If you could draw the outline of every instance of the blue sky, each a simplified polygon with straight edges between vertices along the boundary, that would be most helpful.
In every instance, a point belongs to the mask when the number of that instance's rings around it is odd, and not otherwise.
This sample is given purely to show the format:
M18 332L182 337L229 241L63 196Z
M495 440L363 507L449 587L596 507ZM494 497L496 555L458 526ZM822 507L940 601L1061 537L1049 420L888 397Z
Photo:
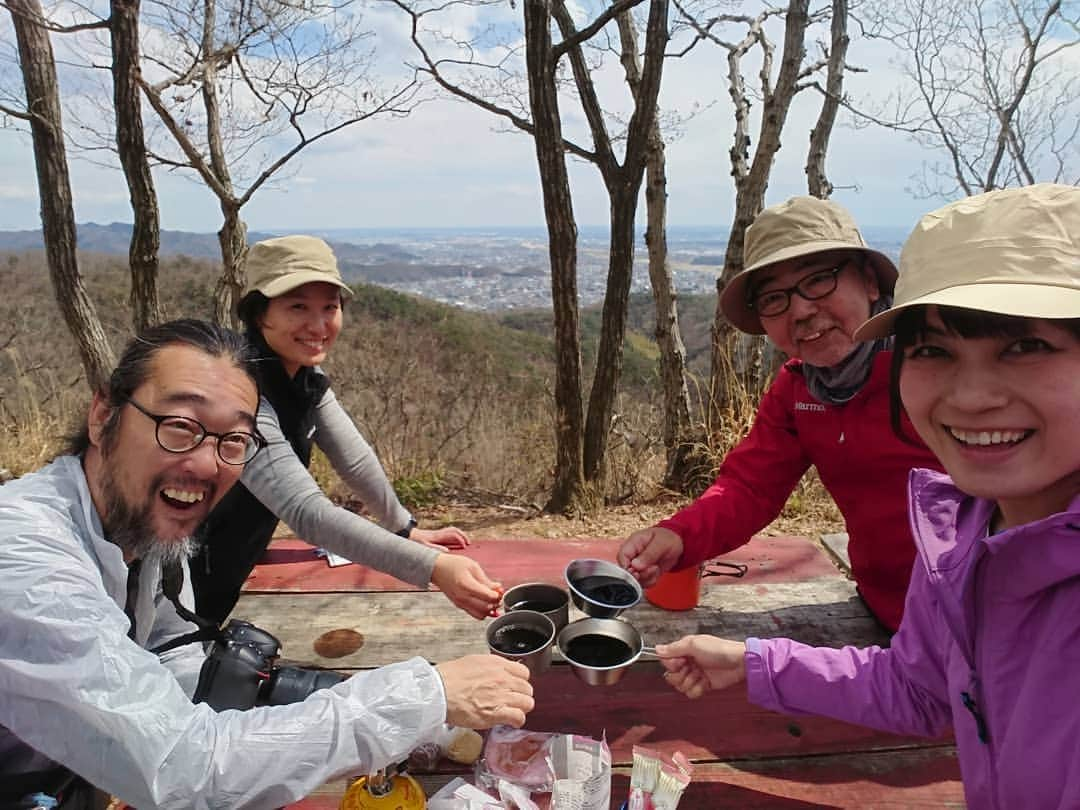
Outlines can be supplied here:
M458 227L543 225L543 217L533 145L526 134L506 131L492 115L460 102L440 100L422 106L406 119L365 121L306 151L281 187L261 189L242 214L252 229L274 231L360 227L446 226ZM734 198L727 155L733 127L719 49L702 45L688 58L667 62L661 106L684 113L696 105L703 110L684 124L682 135L667 145L670 224L725 227L730 223ZM899 134L878 128L856 130L841 122L833 134L828 171L837 189L833 197L851 209L862 224L910 228L920 215L940 202L915 199L904 189L924 161L936 159ZM39 228L38 204L29 135L0 129L0 229ZM101 223L132 220L121 171L71 160L76 219ZM197 183L173 174L155 173L163 228L215 232L221 223L216 199ZM767 196L770 203L805 191L805 148L820 100L808 90L797 97ZM607 199L595 167L572 160L575 213L580 224L604 224L607 214ZM850 76L846 90L856 97L880 94L897 80L884 57L856 39L848 58L872 70ZM621 75L611 71L598 81L603 102L621 91ZM564 125L568 132L582 132L581 114L565 106Z

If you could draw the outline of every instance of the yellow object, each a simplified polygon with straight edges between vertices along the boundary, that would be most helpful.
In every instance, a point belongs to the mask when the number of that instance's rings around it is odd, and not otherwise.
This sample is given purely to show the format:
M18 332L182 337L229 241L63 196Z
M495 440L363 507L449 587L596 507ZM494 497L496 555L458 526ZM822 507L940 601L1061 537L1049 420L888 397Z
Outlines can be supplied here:
M425 794L419 783L408 774L398 774L387 778L389 789L384 786L369 788L369 777L361 777L352 783L346 791L339 806L339 810L423 810L427 807Z

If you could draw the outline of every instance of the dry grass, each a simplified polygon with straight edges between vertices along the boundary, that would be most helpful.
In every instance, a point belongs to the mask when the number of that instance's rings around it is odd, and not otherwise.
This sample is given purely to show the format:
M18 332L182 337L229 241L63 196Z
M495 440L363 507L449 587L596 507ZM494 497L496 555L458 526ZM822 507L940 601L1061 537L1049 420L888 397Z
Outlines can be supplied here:
M575 519L537 515L553 481L554 413L550 365L538 343L513 344L515 333L485 322L397 298L390 303L401 311L388 317L368 310L348 312L345 330L328 367L339 398L373 446L399 491L431 523L457 523L478 532L526 532L531 536L612 536L652 523L681 507L689 498L660 489L665 456L660 398L655 388L627 389L618 397L606 464L606 506L597 514ZM0 263L0 280L6 292L0 306L0 400L0 466L18 475L39 467L61 449L63 438L85 413L89 396L70 334L62 326L40 254L24 254ZM707 432L704 387L695 380L693 394L703 467L699 489L710 482L725 452L745 435L753 420L757 398L733 381L717 431ZM127 281L122 258L89 256L83 263L84 276L116 349L128 339ZM160 289L169 315L208 316L210 309L209 288L213 270L209 264L180 259L163 263ZM801 483L773 530L805 534L819 533L841 525L834 506L813 474ZM323 457L315 453L311 470L331 495L346 503L350 498ZM408 320L410 308L425 308Z

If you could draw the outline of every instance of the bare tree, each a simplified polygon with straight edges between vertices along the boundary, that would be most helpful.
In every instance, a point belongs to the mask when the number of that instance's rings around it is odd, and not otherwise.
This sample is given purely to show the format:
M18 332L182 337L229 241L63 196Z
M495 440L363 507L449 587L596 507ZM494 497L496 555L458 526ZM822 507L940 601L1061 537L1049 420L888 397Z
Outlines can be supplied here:
M527 0L523 3L525 63L529 105L524 108L510 82L513 62L520 56L509 46L503 60L484 64L477 55L481 49L476 43L461 42L453 56L440 59L422 37L421 23L427 15L454 4L419 9L405 0L391 0L412 19L412 40L422 60L420 68L448 92L493 114L510 125L531 135L535 144L549 238L557 364L555 399L557 417L555 482L547 508L552 511L587 510L597 503L621 366L634 251L634 223L659 88L667 39L668 0L650 0L641 76L627 128L622 162L617 158L583 45L642 0L617 0L579 28L562 0ZM577 312L577 233L566 165L567 152L597 166L609 197L610 243L608 271L597 360L583 429L580 333ZM591 136L591 147L571 142L563 132L559 101L561 63L564 57L569 64L572 82ZM461 67L489 75L455 80L449 72ZM552 28L557 27L561 40L554 42Z
M113 97L115 116L117 153L128 185L133 216L133 228L129 251L131 279L130 302L135 330L161 322L164 318L157 291L158 257L160 242L160 231L158 203L145 144L141 104L140 76L139 20L140 0L112 0L109 23L112 57Z
M659 361L664 410L663 437L666 453L666 460L663 486L680 491L685 489L690 481L695 445L690 415L690 404L686 366L686 353L679 326L677 300L668 259L666 231L667 225L667 186L665 148L658 112L654 117L648 136L645 190L647 225L645 237L648 254L648 271L656 310L655 335L660 354ZM631 15L625 12L617 18L621 44L621 59L628 84L635 95L639 92L641 73L636 26Z
M241 1L186 0L180 3L148 3L144 15L164 38L155 49L144 54L140 83L148 101L171 137L172 147L151 148L152 159L165 166L193 171L216 197L224 219L219 235L224 270L215 295L216 318L223 322L233 321L233 306L243 286L242 262L246 252L246 230L240 211L258 190L274 180L302 150L349 126L379 115L406 115L412 107L419 86L410 78L384 85L374 73L370 36L353 14L354 3L282 0L253 4Z
M846 39L846 2L833 3L831 13L843 17L833 24L833 43L823 47L823 56L807 59L806 37L809 27L830 14L822 9L811 14L809 0L790 0L785 8L768 7L753 16L738 14L717 14L704 19L685 5L678 5L683 20L696 35L684 52L702 42L710 42L727 50L727 83L734 110L733 142L728 153L736 193L735 211L725 254L724 270L717 284L718 294L743 268L744 233L764 206L765 194L792 102L798 92L815 85L811 78L824 67L829 67L824 106L811 140L807 172L815 168L821 173L809 179L824 194L824 157L835 116L832 106L842 95L842 78L845 66ZM733 368L743 389L756 390L764 380L759 368L764 341L736 335L717 304L714 322L711 359L709 425L715 429L728 410ZM776 48L765 28L771 19L783 16L784 38L779 65L774 74ZM760 58L757 86L752 88L744 71L744 60L753 53ZM745 32L740 40L727 39L716 32L727 25L739 25ZM753 125L751 110L754 98L760 99L755 138L750 138Z
M40 202L45 249L53 290L63 316L75 339L88 383L95 391L103 386L114 364L114 358L94 307L86 292L78 266L76 249L77 239L54 55L49 36L50 25L45 18L39 0L6 0L14 27L25 95L25 110L4 107L2 113L28 122L32 136Z
M823 101L817 122L811 131L806 170L809 194L816 197L827 198L832 194L833 186L828 179L825 165L829 141L843 97L843 81L846 68L846 57L849 41L847 26L849 12L847 0L832 0L830 45L827 50L826 82L824 88L814 84L823 93Z
M1075 63L1064 58L1080 41L1080 3L1057 0L888 0L866 7L868 35L891 43L898 53L895 62L907 84L884 105L861 104L856 111L867 120L908 133L918 143L941 154L944 160L924 167L911 189L918 195L950 197L1045 180L1080 183L1080 86Z

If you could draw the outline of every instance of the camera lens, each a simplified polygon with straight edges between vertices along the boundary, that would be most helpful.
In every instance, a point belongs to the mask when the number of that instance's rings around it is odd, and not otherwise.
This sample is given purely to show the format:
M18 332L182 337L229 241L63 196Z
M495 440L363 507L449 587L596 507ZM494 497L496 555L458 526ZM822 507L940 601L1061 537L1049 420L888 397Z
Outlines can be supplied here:
M305 669L284 666L275 668L267 685L265 702L270 705L280 705L299 702L316 690L329 687L339 683L348 676L333 671Z

